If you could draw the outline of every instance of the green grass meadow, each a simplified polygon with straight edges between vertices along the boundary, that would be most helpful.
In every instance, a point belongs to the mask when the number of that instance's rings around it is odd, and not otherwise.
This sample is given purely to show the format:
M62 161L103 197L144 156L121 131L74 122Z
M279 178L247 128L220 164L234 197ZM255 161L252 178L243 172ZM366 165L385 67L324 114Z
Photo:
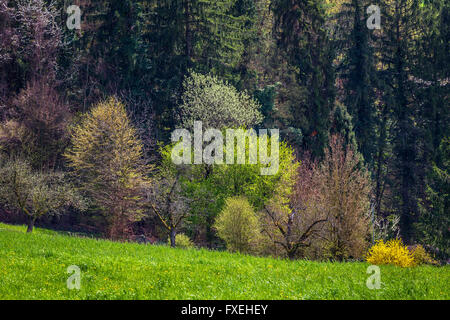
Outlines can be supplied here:
M309 299L450 299L450 267L423 266L406 269L393 266L381 266L381 290L369 290L365 282L369 276L366 271L369 264L357 262L342 263L281 260L197 249L173 249L166 246L152 246L76 237L38 228L31 234L25 234L25 226L13 226L0 224L0 299L218 299L263 299L267 300L282 299L302 300ZM68 290L66 283L68 278L67 267L77 265L81 270L81 290Z

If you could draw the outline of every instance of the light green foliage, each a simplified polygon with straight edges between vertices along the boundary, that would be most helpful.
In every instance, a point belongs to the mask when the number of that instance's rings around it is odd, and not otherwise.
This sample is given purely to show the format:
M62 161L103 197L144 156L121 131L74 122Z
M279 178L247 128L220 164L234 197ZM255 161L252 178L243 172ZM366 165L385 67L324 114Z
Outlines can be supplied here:
M195 246L191 239L186 235L182 233L176 235L176 247L181 248L187 249L190 248L194 248Z
M268 202L268 206L277 211L283 212L283 214L290 215L292 211L291 207L289 205L291 196L297 175L297 170L300 164L296 159L292 151L286 148L282 150L283 152L283 171L281 171L279 176L274 186L274 191Z
M281 174L278 181L275 182L273 194L265 204L261 211L261 215L263 235L261 239L261 246L263 252L268 254L286 256L292 259L297 256L297 252L303 243L309 236L304 233L306 229L304 225L306 220L306 207L312 205L313 199L308 199L303 205L299 213L299 208L295 208L295 202L292 197L295 185L298 178L298 169L301 164L295 160L295 156L291 153L287 153L285 168ZM305 239L302 238L305 234Z
M268 166L259 161L255 164L248 163L248 142L246 149L246 158L247 160L245 164L225 164L214 165L210 167L196 167L194 173L198 178L197 182L206 184L208 190L224 198L242 195L248 198L249 202L258 210L271 198L279 181L291 173L295 164L295 159L292 148L282 141L279 146L279 169L274 175L261 175L261 168ZM258 137L258 145L261 141L261 137ZM271 149L269 144L268 149Z
M368 264L359 262L345 263L317 262L300 260L296 261L255 257L216 251L172 249L166 246L145 246L129 243L122 243L60 235L55 232L37 228L35 233L28 235L23 234L24 227L0 225L0 299L88 299L92 300L123 299L201 299L241 299L245 300L262 299L289 299L293 300L308 299L435 299L450 300L450 267L420 266L408 269L391 266L381 266L382 282L381 290L369 290L366 286ZM81 290L68 290L66 284L68 276L67 267L75 264L81 268Z
M192 213L189 220L193 228L197 225L206 226L208 240L214 240L214 234L210 228L214 219L222 209L227 198L238 196L243 196L247 198L249 202L256 211L260 211L268 202L273 196L275 191L279 186L280 181L284 179L291 174L292 170L295 170L296 163L292 148L282 141L279 146L279 168L276 174L272 175L261 175L261 167L267 166L259 162L256 164L240 164L198 165L192 166L189 178L185 180L185 191L188 197L192 199L190 207ZM258 139L258 144L261 140L261 135Z
M225 241L228 249L233 252L238 252L247 253L254 252L256 248L257 242L260 232L260 228L258 218L254 210L245 197L234 197L226 199L225 206L218 216L214 226L217 230L219 237Z
M185 128L193 128L194 121L203 121L203 128L213 128L218 129L244 127L248 128L260 123L262 120L262 116L259 110L260 106L256 101L245 92L238 92L235 88L213 76L200 74L193 72L190 76L185 79L183 86L182 104L180 106L181 118L181 125Z

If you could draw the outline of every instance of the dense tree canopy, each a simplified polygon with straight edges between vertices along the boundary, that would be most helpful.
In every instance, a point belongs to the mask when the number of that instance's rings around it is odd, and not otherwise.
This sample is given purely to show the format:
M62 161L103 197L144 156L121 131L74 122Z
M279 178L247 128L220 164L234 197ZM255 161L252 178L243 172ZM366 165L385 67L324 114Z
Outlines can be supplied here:
M448 165L450 61L449 35L450 3L445 0L174 0L73 1L81 10L80 30L66 27L68 1L26 0L0 0L0 154L8 161L20 160L27 164L26 174L43 185L37 176L69 171L91 204L88 210L93 216L103 216L103 225L89 220L89 224L112 237L125 237L137 232L175 239L176 232L183 232L197 244L211 247L222 245L213 226L227 199L244 196L277 247L265 249L277 255L284 243L288 257L321 252L314 244L306 250L313 233L324 236L324 231L316 224L311 234L294 244L314 221L325 220L336 229L334 259L361 255L366 224L358 218L371 207L373 225L380 221L399 221L399 234L407 244L422 243L442 252L448 243ZM171 135L176 128L191 130L195 120L224 134L227 129L278 129L280 134L280 163L276 175L260 175L261 164L197 164L178 167L166 166L171 148ZM329 148L337 139L342 143L342 150L351 150L352 156L343 151L341 165L347 166L346 179L353 181L344 198L330 186L338 181L322 172L323 188L299 185L290 175L302 155L308 154L317 172L333 163ZM359 231L352 239L342 238L342 223L310 213L291 217L292 212L303 212L291 202L302 203L309 192L317 207L337 206L337 198L348 201L358 219L341 209ZM368 28L368 5L378 5L381 15L381 28ZM293 226L297 230L284 237L281 231ZM280 226L269 225L271 216ZM307 194L297 194L294 185ZM148 170L148 163L158 170Z

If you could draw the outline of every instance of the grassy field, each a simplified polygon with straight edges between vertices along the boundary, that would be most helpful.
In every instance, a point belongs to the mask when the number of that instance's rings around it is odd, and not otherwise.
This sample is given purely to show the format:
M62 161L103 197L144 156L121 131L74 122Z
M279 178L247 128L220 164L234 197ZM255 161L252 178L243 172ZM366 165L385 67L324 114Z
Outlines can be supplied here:
M307 261L289 261L194 249L190 250L174 249L164 246L149 246L73 237L42 229L36 229L33 234L24 234L25 227L0 224L0 299L270 299L450 299L450 267L438 267L424 266L407 269L391 266L381 266L381 290L369 290L366 285L368 263L323 263ZM81 268L81 290L67 290L67 269L72 264Z

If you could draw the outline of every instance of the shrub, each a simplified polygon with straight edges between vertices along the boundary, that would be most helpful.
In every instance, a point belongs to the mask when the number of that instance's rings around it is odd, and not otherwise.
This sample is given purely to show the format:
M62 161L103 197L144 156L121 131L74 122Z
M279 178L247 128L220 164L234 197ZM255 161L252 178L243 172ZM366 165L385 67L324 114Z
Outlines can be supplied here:
M195 246L191 239L187 236L184 234L181 233L176 235L176 245L177 247L186 249L189 248L194 248Z
M225 241L227 248L231 251L236 251L246 253L250 253L255 251L256 245L260 232L260 228L257 217L252 207L245 197L233 197L227 199L224 208L218 216L216 220L215 227L218 232L218 236Z
M433 259L430 254L428 254L422 245L417 245L410 249L415 261L418 265L425 264L431 264L436 265L439 263Z
M417 264L412 253L408 249L403 243L401 239L394 239L386 242L386 244L383 240L379 240L374 246L372 246L369 250L366 257L367 262L375 265L379 265L390 264L402 267L412 267Z

